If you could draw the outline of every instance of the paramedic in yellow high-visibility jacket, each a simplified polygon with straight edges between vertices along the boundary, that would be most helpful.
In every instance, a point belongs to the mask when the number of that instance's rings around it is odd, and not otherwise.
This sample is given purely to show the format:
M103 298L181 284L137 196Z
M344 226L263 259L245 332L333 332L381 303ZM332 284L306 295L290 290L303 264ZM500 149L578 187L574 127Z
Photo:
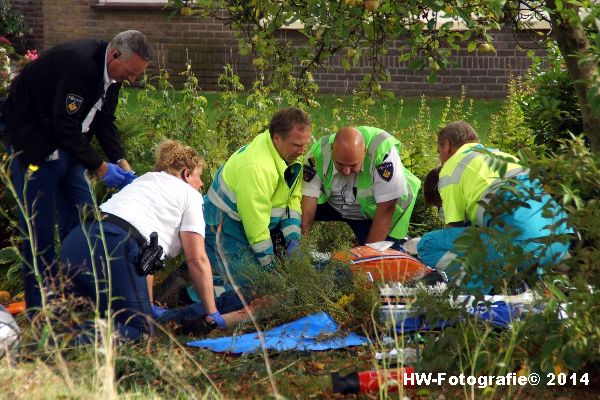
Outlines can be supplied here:
M285 240L288 255L298 247L300 238L301 210L301 180L303 156L311 139L311 118L301 109L289 108L276 112L272 118L268 130L256 136L252 142L236 151L217 172L213 182L206 196L204 213L207 225L206 246L211 263L224 280L226 290L233 288L225 268L225 263L237 285L245 286L247 281L245 273L249 265L257 265L262 268L270 268L273 264L275 251L272 235L276 230L280 230Z
M482 146L474 129L465 121L454 121L443 128L438 135L438 153L442 165L438 177L435 170L426 179L426 201L441 207L446 228L425 234L419 242L417 248L420 258L429 266L446 271L451 280L468 290L488 294L494 289L492 283L511 269L525 272L534 271L539 275L552 266L557 265L566 257L570 246L570 236L575 232L568 224L568 217L565 211L545 190L541 180L529 177L529 171L512 155ZM459 247L454 244L461 237L470 239L475 244L472 237L466 236L467 225L476 226L485 251L479 265L474 265L469 272L467 280L462 279L468 274L460 265L452 262L457 256L462 257L466 246ZM518 265L514 259L508 262L515 249L522 251ZM435 190L436 180L439 193L435 196ZM496 231L496 235L490 235L490 230Z

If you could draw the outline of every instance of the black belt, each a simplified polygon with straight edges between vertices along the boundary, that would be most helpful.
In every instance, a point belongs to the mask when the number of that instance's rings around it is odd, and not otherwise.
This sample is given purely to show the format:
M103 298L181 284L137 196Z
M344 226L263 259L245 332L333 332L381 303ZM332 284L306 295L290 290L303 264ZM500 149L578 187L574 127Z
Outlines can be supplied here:
M123 229L128 232L130 237L136 241L140 247L142 247L147 244L147 241L135 227L127 221L115 215L108 213L102 212L101 214L103 222L107 222L117 226Z

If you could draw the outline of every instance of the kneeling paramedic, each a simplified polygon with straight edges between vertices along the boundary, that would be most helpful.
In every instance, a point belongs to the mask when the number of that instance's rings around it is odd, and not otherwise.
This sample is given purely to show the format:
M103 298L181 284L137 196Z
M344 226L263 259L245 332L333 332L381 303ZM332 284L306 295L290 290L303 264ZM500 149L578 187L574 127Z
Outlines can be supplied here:
M275 260L275 249L272 233L279 229L283 237L288 255L299 246L301 210L300 206L301 190L302 157L311 138L311 120L305 112L294 107L277 111L271 119L268 130L260 134L249 144L236 151L217 172L214 180L205 198L205 215L207 226L207 251L211 260L225 284L225 296L235 299L231 294L233 286L227 271L239 286L246 288L251 286L247 273L250 268L271 269Z
M486 294L493 290L488 275L503 274L499 271L485 269L490 266L506 267L505 263L510 256L497 239L510 240L512 246L522 249L524 256L517 265L512 266L517 270L526 272L534 268L538 275L543 273L544 268L558 264L566 255L570 247L568 237L574 231L566 225L567 214L544 190L540 180L530 179L528 171L523 168L514 156L481 146L478 136L470 125L460 120L449 124L438 133L438 151L442 167L431 171L426 180L425 194L427 202L441 208L447 228L425 234L419 242L417 248L419 256L427 265L446 271L450 279L470 290ZM478 227L480 239L486 252L477 271L472 271L463 284L465 273L453 260L465 253L456 249L455 241L464 236L469 225ZM483 230L489 228L495 232L496 240Z

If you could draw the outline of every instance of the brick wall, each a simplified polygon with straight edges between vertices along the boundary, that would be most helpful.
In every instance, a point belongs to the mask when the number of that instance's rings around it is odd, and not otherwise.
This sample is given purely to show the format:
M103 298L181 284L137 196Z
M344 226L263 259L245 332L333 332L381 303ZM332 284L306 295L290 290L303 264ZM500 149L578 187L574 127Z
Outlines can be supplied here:
M40 48L43 44L43 23L42 4L42 0L11 0L13 7L21 12L24 17L27 24L32 29L31 33L25 36L23 45L27 48Z
M193 70L198 77L203 90L215 90L218 76L224 64L231 63L244 83L251 83L257 75L249 57L240 56L237 52L237 43L228 27L221 22L193 17L169 16L169 11L153 8L139 9L110 9L90 6L90 0L15 0L17 6L32 7L41 3L43 12L43 39L41 48L47 48L70 39L89 37L109 39L117 32L128 29L136 29L146 33L151 41L156 44L157 56L150 69L149 73L156 73L158 64L166 68L175 82L182 82L178 73L184 70L187 57L191 60ZM397 60L398 51L392 47L384 60L390 67L392 82L381 85L385 90L393 90L398 96L443 96L459 94L464 84L468 95L474 97L495 98L504 97L508 75L521 76L530 63L526 53L528 48L535 48L526 31L514 33L510 28L505 28L493 34L495 46L498 50L496 54L483 54L460 51L453 58L457 65L451 69L440 73L437 83L431 84L426 81L428 73L411 70ZM349 71L343 70L338 58L333 58L327 67L320 70L314 75L322 93L351 93L370 66L363 62ZM302 40L299 33L285 30L284 35L294 40ZM524 49L517 51L517 44Z

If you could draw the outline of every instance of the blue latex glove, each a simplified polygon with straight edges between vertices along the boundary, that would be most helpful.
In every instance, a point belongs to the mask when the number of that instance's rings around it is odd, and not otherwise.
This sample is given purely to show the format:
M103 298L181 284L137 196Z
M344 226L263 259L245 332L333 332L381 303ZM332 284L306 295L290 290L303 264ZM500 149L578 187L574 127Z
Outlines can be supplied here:
M287 256L290 257L300 246L300 241L296 239L292 239L288 241L286 252L287 250Z
M218 328L223 329L227 327L227 324L225 320L224 320L218 310L215 312L207 315L210 316L212 318Z
M106 172L102 179L105 185L111 187L120 188L122 187L127 175L127 171L124 170L115 164L111 163L107 163L108 167Z
M122 183L119 187L119 189L121 189L129 184L134 181L137 177L133 171L126 171L123 182Z
M160 307L153 304L151 304L152 313L152 317L155 319L157 319L161 317L167 310L166 308Z

